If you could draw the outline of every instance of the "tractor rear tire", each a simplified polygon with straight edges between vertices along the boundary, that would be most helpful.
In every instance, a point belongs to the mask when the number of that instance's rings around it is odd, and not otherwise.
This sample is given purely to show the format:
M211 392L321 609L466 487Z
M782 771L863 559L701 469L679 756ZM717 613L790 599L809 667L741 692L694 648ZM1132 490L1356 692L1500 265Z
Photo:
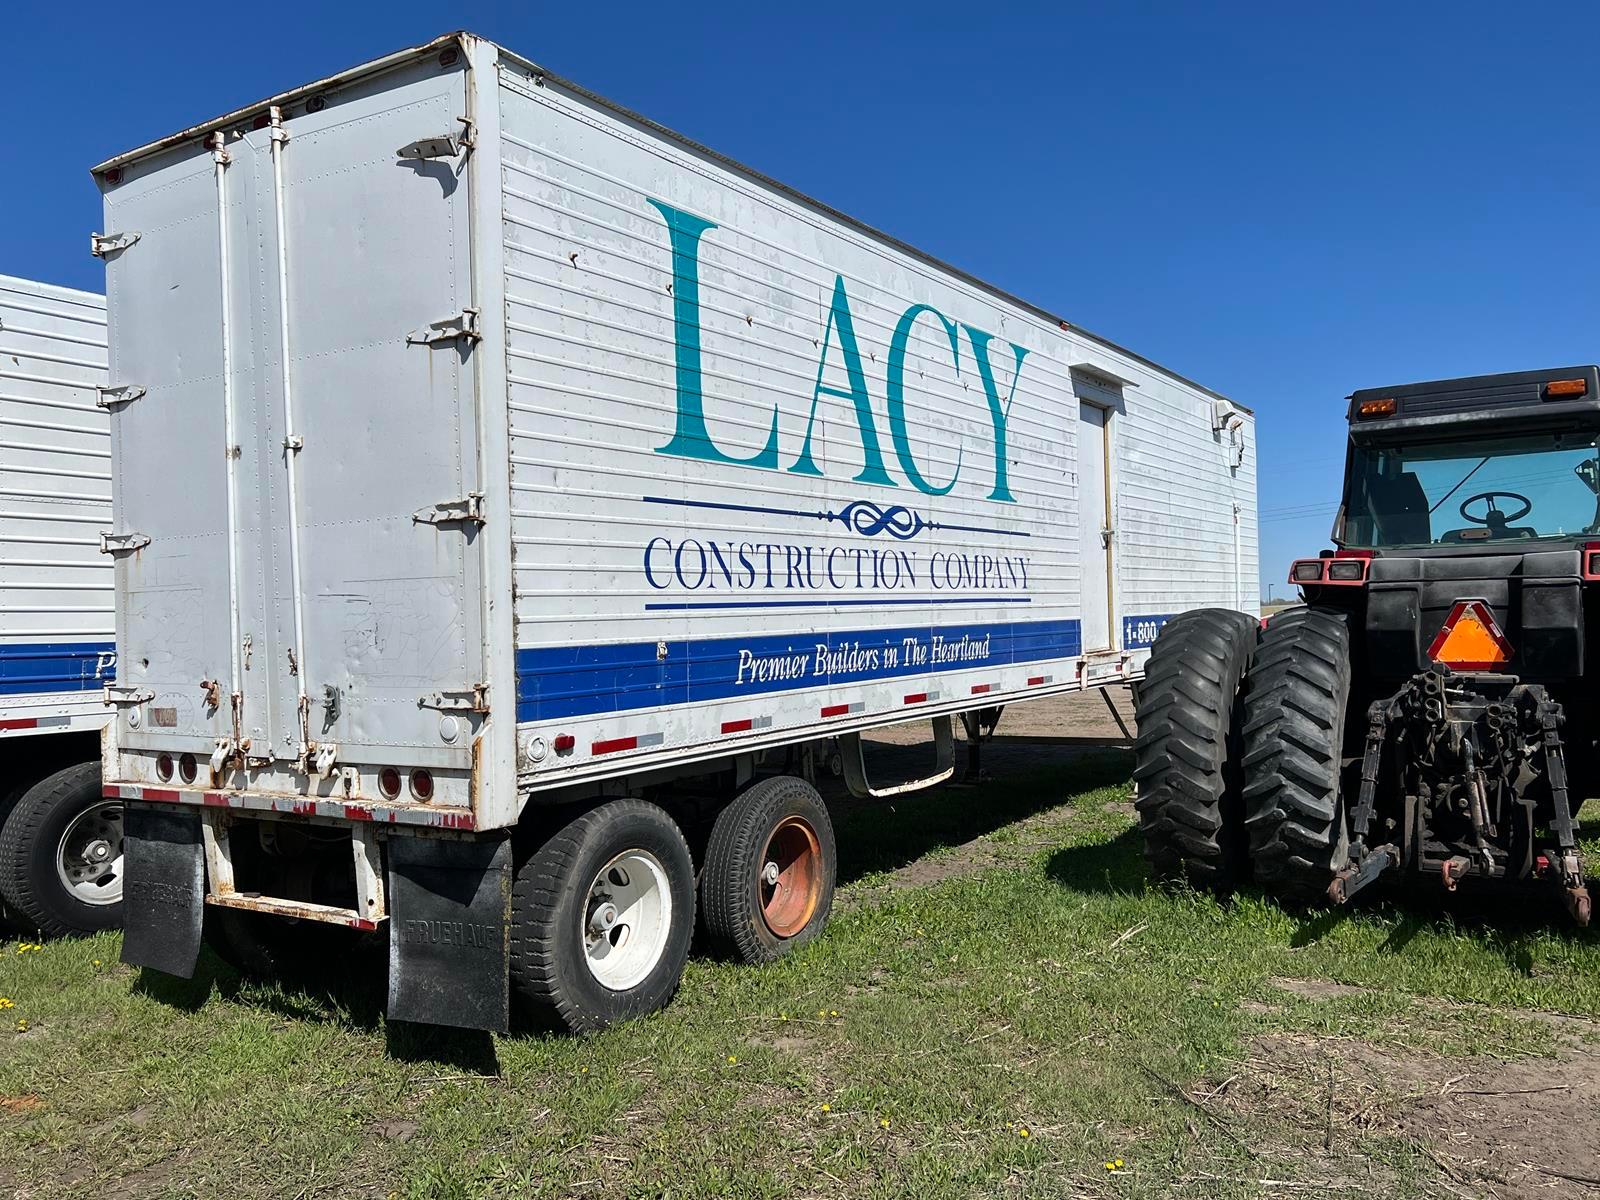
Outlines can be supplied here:
M1349 856L1345 805L1341 793L1342 760L1352 676L1350 614L1336 609L1305 607L1287 611L1272 619L1263 631L1245 703L1244 800L1255 876L1265 890L1280 901L1298 905L1327 903L1329 886Z
M1163 881L1185 879L1198 888L1228 893L1248 877L1239 765L1241 754L1240 690L1255 651L1258 621L1247 614L1225 609L1200 609L1180 614L1164 625L1155 641L1139 691L1135 761L1136 808L1147 860L1154 876Z

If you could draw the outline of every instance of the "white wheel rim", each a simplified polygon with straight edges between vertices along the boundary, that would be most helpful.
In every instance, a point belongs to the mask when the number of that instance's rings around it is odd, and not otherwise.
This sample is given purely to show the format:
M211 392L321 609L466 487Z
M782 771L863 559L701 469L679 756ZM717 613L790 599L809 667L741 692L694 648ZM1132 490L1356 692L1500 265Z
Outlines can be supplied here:
M117 904L123 897L123 814L121 803L98 803L75 817L68 825L60 841L56 858L58 877L63 886L76 900L93 905Z
M634 848L616 856L598 873L586 893L579 928L588 969L597 981L610 990L623 992L639 985L661 961L672 926L672 899L666 871L660 860L647 851Z

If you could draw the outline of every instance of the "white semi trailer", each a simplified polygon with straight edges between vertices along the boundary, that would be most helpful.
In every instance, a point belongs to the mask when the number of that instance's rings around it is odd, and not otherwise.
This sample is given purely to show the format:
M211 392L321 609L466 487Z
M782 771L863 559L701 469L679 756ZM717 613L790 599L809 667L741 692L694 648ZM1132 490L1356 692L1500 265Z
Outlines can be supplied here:
M237 963L281 963L318 930L388 931L391 1017L503 1029L513 998L581 1030L661 1006L675 990L698 915L715 945L756 962L813 938L827 916L834 880L834 836L813 781L833 763L861 796L904 790L951 774L952 716L992 718L1004 704L1135 679L1167 616L1202 605L1257 609L1255 458L1248 410L472 36L457 33L262 101L100 164L111 341L113 452L118 663L105 795L127 802L127 961L183 975L192 971L203 933ZM877 725L932 718L936 759L919 780L870 779L859 736ZM1071 238L1071 230L1012 230L996 236Z
M121 919L122 828L120 803L103 798L100 785L100 733L109 716L102 690L114 675L111 560L100 552L100 534L111 529L111 497L105 301L98 295L0 275L0 763L0 913L23 930L55 935L114 927Z

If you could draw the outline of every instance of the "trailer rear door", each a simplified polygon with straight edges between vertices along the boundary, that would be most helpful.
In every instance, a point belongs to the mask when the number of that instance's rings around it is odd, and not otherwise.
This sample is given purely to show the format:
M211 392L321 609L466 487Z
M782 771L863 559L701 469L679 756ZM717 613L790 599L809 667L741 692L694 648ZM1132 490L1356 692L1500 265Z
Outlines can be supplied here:
M310 744L340 762L467 766L483 661L479 580L478 468L468 187L464 66L427 59L259 114L211 140L129 165L126 182L108 185L108 220L141 236L107 261L119 381L147 389L117 415L120 522L119 583L125 590L123 685L158 693L142 730L127 730L129 746L230 738L234 692L239 696L238 734L254 760L296 761Z

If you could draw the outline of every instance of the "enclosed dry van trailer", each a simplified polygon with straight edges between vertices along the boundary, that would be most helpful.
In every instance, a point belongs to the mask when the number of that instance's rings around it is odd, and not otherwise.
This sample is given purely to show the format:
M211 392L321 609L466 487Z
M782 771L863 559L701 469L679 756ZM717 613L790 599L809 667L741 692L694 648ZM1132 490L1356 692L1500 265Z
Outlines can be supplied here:
M114 384L138 393L113 414L119 663L106 795L128 801L128 961L188 973L207 918L218 948L242 962L292 954L286 919L389 931L392 1017L502 1027L510 992L582 1029L660 1005L674 990L698 910L714 941L749 960L775 956L812 937L826 917L833 881L833 838L811 777L836 762L856 793L881 794L951 774L950 716L1136 677L1165 617L1200 604L1256 608L1254 449L1247 410L469 35L452 35L240 110L101 164ZM873 781L859 754L862 729L933 717L937 759L919 781ZM710 804L698 831L687 798Z
M105 303L100 295L0 275L0 763L0 913L24 931L58 934L114 927L121 917L122 806L100 794L100 731L109 719L102 688L114 675L111 559L100 553L100 535L111 528L111 494Z

